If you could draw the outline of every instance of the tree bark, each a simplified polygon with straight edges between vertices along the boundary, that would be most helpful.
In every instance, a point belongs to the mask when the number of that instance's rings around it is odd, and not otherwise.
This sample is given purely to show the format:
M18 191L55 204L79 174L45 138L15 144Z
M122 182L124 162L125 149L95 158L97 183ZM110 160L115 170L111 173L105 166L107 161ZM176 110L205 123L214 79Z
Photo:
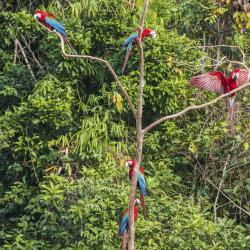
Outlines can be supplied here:
M145 82L144 61L144 54L142 44L141 36L144 29L144 23L149 4L149 0L144 0L144 6L140 21L140 26L138 43L139 55L140 78L138 92L138 104L136 118L136 135L137 133L136 142L136 165L134 169L131 184L130 198L129 209L129 235L128 250L135 250L135 233L134 212L134 203L135 195L137 184L137 179L139 167L141 163L142 158L143 144L143 137L144 135L142 127L142 123L143 101L143 94Z

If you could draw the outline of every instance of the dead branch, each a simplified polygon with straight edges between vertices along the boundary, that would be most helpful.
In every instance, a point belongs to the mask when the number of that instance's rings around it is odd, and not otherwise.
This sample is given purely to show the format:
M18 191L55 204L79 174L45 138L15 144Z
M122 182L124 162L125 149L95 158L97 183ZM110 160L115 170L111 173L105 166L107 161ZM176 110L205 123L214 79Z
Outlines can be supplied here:
M31 49L26 40L24 36L23 35L21 36L23 41L24 41L25 44L32 56L34 60L39 67L41 69L42 69L42 65L40 63Z
M30 75L31 73L33 79L36 80L35 76L30 65L25 53L23 48L21 44L17 38L15 41L15 42L20 49L21 52L24 58L26 64L30 72Z

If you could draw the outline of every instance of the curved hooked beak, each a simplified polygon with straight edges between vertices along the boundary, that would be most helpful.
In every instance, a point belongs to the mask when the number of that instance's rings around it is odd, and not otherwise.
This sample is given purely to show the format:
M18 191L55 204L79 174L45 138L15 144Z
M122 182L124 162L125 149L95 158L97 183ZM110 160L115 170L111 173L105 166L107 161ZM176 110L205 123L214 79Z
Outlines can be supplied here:
M135 199L134 204L141 205L141 201L139 199Z
M125 164L126 167L131 167L132 163L132 162L133 161L127 160Z
M239 73L238 72L234 74L233 80L237 80L238 79Z
M150 34L151 37L154 38L156 37L156 32L155 31L151 31Z

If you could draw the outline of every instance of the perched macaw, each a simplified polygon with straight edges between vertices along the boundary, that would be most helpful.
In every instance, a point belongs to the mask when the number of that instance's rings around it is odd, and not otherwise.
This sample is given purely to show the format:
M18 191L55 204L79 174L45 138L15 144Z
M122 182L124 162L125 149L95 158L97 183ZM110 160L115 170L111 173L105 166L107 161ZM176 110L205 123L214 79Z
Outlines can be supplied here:
M241 85L246 84L250 79L250 71L243 69L236 68L231 72L230 77L227 78L222 72L218 71L213 72L209 72L195 76L190 79L190 84L199 88L215 92L217 92L221 94L227 93L235 89ZM228 106L230 117L230 122L231 132L235 131L234 130L234 114L236 106L235 99L235 95L237 94L233 93L235 94L230 95L228 102Z
M145 220L146 218L146 206L144 198L147 194L146 182L145 179L144 170L140 165L137 178L137 186L139 190L140 194L140 199L142 207L144 218ZM127 160L126 162L126 166L129 167L129 180L131 181L132 179L134 168L136 165L136 161L134 160Z
M129 226L129 208L126 208L123 212L119 227L118 233L121 237L122 235L122 250L126 249L127 239L127 233ZM138 205L140 205L141 204L139 199L135 199L134 204L134 222L136 222L138 217L138 212L139 210Z
M57 19L53 14L44 11L38 10L35 12L34 18L49 30L51 31L55 30L63 37L65 44L66 42L75 54L77 52L75 50L69 41L65 30L63 26Z
M122 73L123 73L125 69L128 62L129 58L130 57L133 46L137 43L139 35L139 31L138 29L130 35L126 40L123 45L124 48L126 48L126 54L123 65L122 66ZM143 40L146 36L147 37L151 36L149 37L155 38L156 36L156 32L154 30L148 29L144 29L142 33L141 39Z

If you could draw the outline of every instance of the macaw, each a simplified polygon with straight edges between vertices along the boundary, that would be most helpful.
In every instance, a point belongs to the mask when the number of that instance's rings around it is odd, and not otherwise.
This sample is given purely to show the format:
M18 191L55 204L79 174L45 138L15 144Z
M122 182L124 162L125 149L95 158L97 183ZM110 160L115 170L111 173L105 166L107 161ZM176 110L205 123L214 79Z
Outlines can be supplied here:
M124 209L120 223L118 233L121 237L122 235L122 250L126 249L127 239L127 233L129 226L129 208L125 208L127 209ZM138 216L138 212L139 210L138 205L140 205L141 204L139 199L135 199L134 204L134 222L136 223Z
M128 62L129 58L130 57L133 46L137 43L139 35L139 31L138 29L130 35L126 40L123 45L123 48L126 48L126 54L123 65L122 66L122 73L123 73L125 69ZM156 36L156 32L154 30L148 29L144 29L141 36L142 41L145 37L149 37L155 38Z
M140 199L142 207L144 218L145 220L146 218L146 206L144 198L147 194L146 184L144 172L144 170L140 165L137 178L137 186L139 190L140 194ZM129 180L131 181L132 179L134 168L136 165L136 161L134 160L127 160L126 162L126 166L129 167Z
M223 73L219 71L209 72L195 76L190 79L190 84L199 88L215 92L217 92L221 94L227 93L248 82L249 82L250 78L250 71L243 69L242 69L237 68L233 70L228 78ZM231 132L235 131L234 130L234 115L236 106L235 99L236 93L233 93L229 98L228 102L228 106L230 117L230 122Z
M63 38L65 43L67 43L74 53L76 54L76 52L75 50L69 41L65 30L63 26L57 19L53 14L44 11L38 10L35 12L34 18L49 30L52 31L54 30L58 32Z

